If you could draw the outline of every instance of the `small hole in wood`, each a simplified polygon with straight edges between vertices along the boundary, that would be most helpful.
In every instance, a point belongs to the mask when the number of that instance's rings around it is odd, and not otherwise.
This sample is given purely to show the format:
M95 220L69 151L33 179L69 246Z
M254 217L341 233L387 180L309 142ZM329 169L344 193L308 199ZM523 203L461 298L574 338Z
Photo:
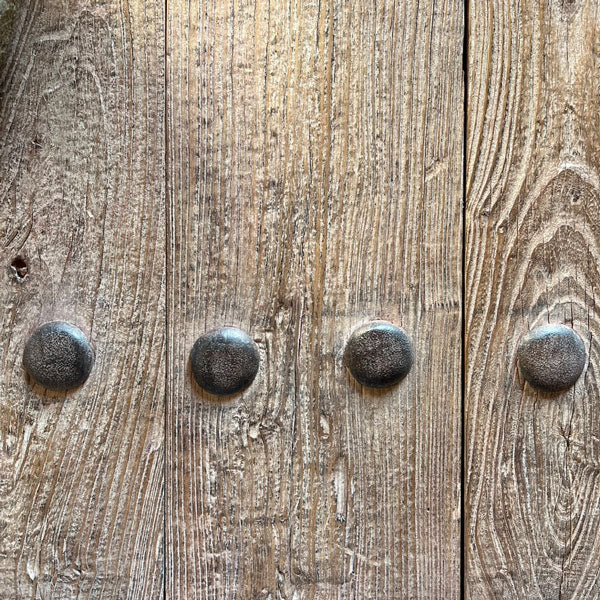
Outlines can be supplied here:
M28 264L22 256L16 256L13 260L10 266L10 270L12 275L14 279L20 282L24 281L28 277L29 273Z

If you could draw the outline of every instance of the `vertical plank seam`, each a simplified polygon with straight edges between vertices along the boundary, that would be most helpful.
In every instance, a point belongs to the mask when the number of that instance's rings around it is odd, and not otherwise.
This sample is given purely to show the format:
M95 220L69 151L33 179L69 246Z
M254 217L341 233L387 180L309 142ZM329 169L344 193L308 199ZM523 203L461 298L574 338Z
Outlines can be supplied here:
M466 225L467 196L466 192L467 172L468 95L469 23L469 8L470 0L465 0L463 14L463 37L462 60L463 90L463 109L462 172L462 226L461 281L461 377L461 428L461 448L460 467L461 475L460 498L460 563L459 568L460 578L459 591L461 600L466 599L466 537L465 533L466 497L466 471L465 467L466 445L466 413L465 409L466 395L466 363L466 309Z
M163 552L162 560L163 594L163 600L167 599L167 540L168 536L167 469L167 463L168 457L167 452L169 413L169 379L171 371L171 354L170 349L171 337L170 314L170 289L171 291L169 266L171 259L171 217L170 194L170 173L168 123L169 118L168 105L168 63L167 59L168 53L168 0L164 0L163 17L163 67L164 71L163 82L164 103L163 107L164 121L163 125L164 145L164 169L165 179L164 186L165 218L165 335L166 339L165 348L165 372L163 426L163 534L162 538Z

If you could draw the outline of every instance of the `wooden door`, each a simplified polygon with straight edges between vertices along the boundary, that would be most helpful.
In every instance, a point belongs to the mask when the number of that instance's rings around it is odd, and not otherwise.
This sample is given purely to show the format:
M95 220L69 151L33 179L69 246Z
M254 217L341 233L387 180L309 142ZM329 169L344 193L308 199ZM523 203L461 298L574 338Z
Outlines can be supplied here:
M221 599L588 599L600 597L598 456L596 307L599 177L597 142L599 17L595 0L381 0L212 0L0 0L0 230L2 245L0 368L0 600ZM223 400L195 385L188 356L198 336L223 325L239 327L256 343L260 360L257 377L244 392ZM515 357L524 334L544 323L567 324L585 341L585 371L574 386L559 394L541 394L521 377ZM414 348L413 368L398 385L380 390L360 385L345 368L343 352L354 329L379 318L403 328ZM24 351L38 326L68 321L91 343L96 360L87 381L69 392L50 391L28 374Z

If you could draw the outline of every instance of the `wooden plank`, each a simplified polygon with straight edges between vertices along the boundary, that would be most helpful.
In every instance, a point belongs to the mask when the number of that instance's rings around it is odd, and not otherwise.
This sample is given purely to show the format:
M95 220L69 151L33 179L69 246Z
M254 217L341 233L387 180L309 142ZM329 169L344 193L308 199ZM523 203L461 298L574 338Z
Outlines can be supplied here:
M165 287L164 148L164 4L158 1L106 2L87 0L13 2L0 2L5 12L2 31L11 31L2 44L0 119L0 188L2 256L0 358L0 598L62 599L87 598L148 600L163 595ZM45 392L26 381L21 361L24 344L32 328L55 318L75 322L92 340L98 357L90 378L84 386L70 394ZM8 266L18 256L27 264L28 276L22 282Z
M462 83L462 2L250 1L192 3L170 0L167 13L168 135L168 382L166 442L166 590L169 598L393 598L459 598L460 540ZM262 362L257 380L241 397L219 402L192 389L187 359L197 335L219 325L235 325L249 332L259 344ZM378 316L401 324L415 341L416 365L405 381L389 392L372 392L353 385L340 361L345 341L355 326Z
M597 83L599 69L600 19L598 3L592 0L520 2L516 0L488 0L470 3L468 97L466 259L466 598L586 599L600 597L600 522L600 416L595 368L598 358L599 316L595 298L600 279L597 265L600 245L599 128L600 93ZM582 337L590 353L589 367L573 389L556 397L537 393L520 378L515 359L518 342L531 328L551 322L571 325Z

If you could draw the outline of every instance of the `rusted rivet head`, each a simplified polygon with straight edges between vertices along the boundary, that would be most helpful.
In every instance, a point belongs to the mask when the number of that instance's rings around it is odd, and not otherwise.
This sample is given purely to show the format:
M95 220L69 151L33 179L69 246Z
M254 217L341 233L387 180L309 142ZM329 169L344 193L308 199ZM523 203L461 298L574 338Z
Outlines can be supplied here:
M563 391L573 386L582 373L586 360L586 353L584 344L578 334L571 328L558 324L539 326L529 332L521 341L517 351L517 357L520 370L525 380L534 387L542 391L549 392Z
M351 334L344 351L344 363L354 378L362 385L374 388L384 388L389 387L397 383L407 375L413 365L413 351L410 339L403 330L386 321L378 320L359 327Z
M30 377L41 386L51 390L67 390L75 388L83 384L87 379L93 366L95 358L95 353L90 343L82 331L73 325L62 321L52 321L44 324L33 332L26 343L23 356L23 364Z
M197 339L190 353L190 363L193 376L198 385L209 393L219 396L227 396L239 393L250 385L258 372L259 364L259 353L257 345L245 332L233 327L221 327L205 333Z

